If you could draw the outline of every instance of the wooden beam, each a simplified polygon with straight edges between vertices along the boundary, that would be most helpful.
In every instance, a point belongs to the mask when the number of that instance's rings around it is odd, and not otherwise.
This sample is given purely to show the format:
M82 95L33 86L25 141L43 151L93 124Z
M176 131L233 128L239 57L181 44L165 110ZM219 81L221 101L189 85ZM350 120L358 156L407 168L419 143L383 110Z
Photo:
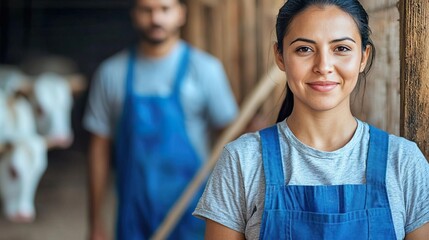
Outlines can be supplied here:
M242 79L241 78L242 84L242 94L247 95L256 83L257 77L257 46L256 23L259 19L256 14L256 6L255 1L243 0L239 0L241 6L240 11L240 38L241 40L240 59L242 63L240 71Z
M374 64L365 82L359 82L355 92L358 95L352 97L352 111L354 115L360 119L388 132L396 135L400 135L400 76L399 37L399 13L397 7L391 8L387 8L383 11L369 12L370 27L373 33L371 37L375 45L377 51L375 57ZM367 1L375 4L373 1Z
M223 38L224 40L223 31L223 26L220 21L221 21L222 13L224 9L221 3L217 5L210 8L206 7L206 18L207 34L206 32L207 37L206 39L208 48L207 50L222 61L224 60L223 53Z
M239 24L238 11L239 7L237 1L227 0L223 0L222 3L225 9L222 13L222 23L224 27L223 30L223 45L224 43L223 53L224 59L223 59L225 68L231 84L232 89L236 98L237 102L241 103L243 97L241 85L240 66L239 51L240 47L239 30Z
M202 1L196 0L189 0L187 4L187 12L188 10L187 18L187 22L186 26L184 30L184 38L197 48L206 49L205 41L204 36L205 31L203 11L204 7L201 2Z
M221 0L199 0L200 2L207 6L214 7L218 5L220 1Z
M274 58L273 45L276 41L276 32L275 27L278 11L284 3L284 0L258 0L257 10L258 22L257 20L258 56L258 76L265 75L268 71L268 66L274 65ZM268 120L269 123L275 123L276 119L283 100L285 91L285 86L277 86L270 97L266 100L261 109L261 116Z
M401 39L400 43L401 67L401 135L416 142L425 155L429 160L429 1L425 0L401 0L399 3Z

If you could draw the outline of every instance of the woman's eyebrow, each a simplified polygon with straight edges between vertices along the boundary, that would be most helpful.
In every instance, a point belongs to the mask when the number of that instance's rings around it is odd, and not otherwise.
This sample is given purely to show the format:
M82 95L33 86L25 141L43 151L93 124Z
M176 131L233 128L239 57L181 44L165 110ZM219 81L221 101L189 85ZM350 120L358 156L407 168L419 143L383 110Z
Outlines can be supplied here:
M317 43L313 40L308 39L304 38L298 38L296 39L289 44L291 45L296 42L299 41L307 42L310 43L315 44Z
M345 37L343 38L335 39L329 42L332 43L339 42L348 40L354 42L355 43L357 42L353 39L349 37Z
M289 44L291 45L296 42L301 41L309 43L316 44L316 41L310 39L302 38L298 38L294 40ZM344 38L335 39L331 41L330 42L330 43L334 43L349 40L347 41L351 41L355 43L357 42L353 39L349 37L342 37Z

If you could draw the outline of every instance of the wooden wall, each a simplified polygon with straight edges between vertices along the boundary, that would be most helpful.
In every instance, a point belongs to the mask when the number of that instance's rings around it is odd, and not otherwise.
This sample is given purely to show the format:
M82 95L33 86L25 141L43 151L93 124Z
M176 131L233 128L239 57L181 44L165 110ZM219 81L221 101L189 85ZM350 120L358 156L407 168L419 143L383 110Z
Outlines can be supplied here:
M273 64L273 59L272 46L274 42L275 30L275 17L284 0L187 0L188 12L188 22L184 30L184 38L196 46L206 50L219 58L223 63L230 81L236 98L239 103L250 93L259 79L266 75ZM261 109L269 122L272 122L281 104L280 97L281 92L284 86L280 86L278 93L274 94L272 98L267 100L266 104Z
M396 6L396 0L380 0L376 1L370 0L360 0L367 11L369 15L370 26L372 31L372 39L376 48L376 54L375 63L367 79L366 86L361 88L357 98L352 104L355 115L359 118L387 131L399 135L400 131L400 67L399 44L399 12Z
M30 50L44 51L69 57L77 62L80 70L90 78L95 68L101 60L127 45L134 38L129 22L127 4L121 0L101 0L85 1L63 0L59 1L51 0L0 0L2 7L0 11L0 63L15 64ZM184 38L196 46L208 51L221 59L229 77L237 101L241 103L254 87L257 81L265 75L273 64L272 46L275 40L275 19L279 8L285 0L186 0L188 7L188 22L183 33ZM361 88L360 95L353 103L353 111L361 119L396 134L400 134L400 109L399 16L396 0L360 0L370 14L370 25L373 31L372 37L377 49L376 63L368 79L365 89ZM267 100L260 112L272 122L281 103L281 96L284 86L279 86L271 98Z
M273 64L272 46L275 41L275 19L279 8L285 0L188 0L188 23L183 37L198 47L205 49L221 59L224 64L237 100L240 104L244 97L249 94L257 81L265 75ZM365 86L362 85L352 104L353 112L357 117L374 125L395 134L399 134L400 119L399 44L399 14L396 4L396 0L361 0L370 17L370 23L373 33L372 38L375 44L377 51L375 63ZM278 86L271 98L267 100L261 110L261 114L270 122L274 122L281 103L284 86Z

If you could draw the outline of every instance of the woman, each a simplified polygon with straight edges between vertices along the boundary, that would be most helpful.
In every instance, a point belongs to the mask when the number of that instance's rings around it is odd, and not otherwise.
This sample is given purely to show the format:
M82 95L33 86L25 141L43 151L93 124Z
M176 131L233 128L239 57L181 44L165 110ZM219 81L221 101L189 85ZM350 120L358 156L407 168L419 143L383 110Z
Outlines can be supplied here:
M370 68L375 49L369 37L368 15L357 0L288 0L280 10L277 21L277 42L274 47L277 65L286 74L288 81L286 97L276 125L256 133L247 134L226 146L210 178L194 214L206 220L206 239L405 239L429 239L429 165L416 144L405 139L385 133L355 118L350 110L350 96L359 81L363 81Z

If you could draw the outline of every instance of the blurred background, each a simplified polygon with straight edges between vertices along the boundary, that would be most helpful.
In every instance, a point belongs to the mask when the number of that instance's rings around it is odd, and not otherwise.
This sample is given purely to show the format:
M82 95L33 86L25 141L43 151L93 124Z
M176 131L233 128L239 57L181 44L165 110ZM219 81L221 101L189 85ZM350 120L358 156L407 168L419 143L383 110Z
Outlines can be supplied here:
M96 68L101 61L131 43L135 36L130 22L128 1L122 0L0 0L0 66L7 70L18 69L34 79L48 70L57 74L72 83L72 103L70 111L70 123L74 139L71 145L59 148L54 148L49 151L46 171L42 176L35 196L36 218L32 223L19 224L8 221L4 216L0 214L0 240L85 239L87 227L87 176L86 155L89 135L81 127L82 117L91 80ZM276 13L284 0L187 0L188 12L188 21L182 33L183 38L195 46L208 51L219 58L223 63L225 68L237 101L240 105L260 80L266 75L273 66L272 46L274 42ZM358 117L392 133L399 134L400 93L399 84L399 13L394 0L375 1L371 0L360 0L370 14L370 23L377 52L376 62L365 88L360 90L353 104L353 109ZM266 125L274 122L281 103L284 86L279 84L257 113ZM113 189L109 192L106 208L110 210L106 216L112 228L115 203Z

